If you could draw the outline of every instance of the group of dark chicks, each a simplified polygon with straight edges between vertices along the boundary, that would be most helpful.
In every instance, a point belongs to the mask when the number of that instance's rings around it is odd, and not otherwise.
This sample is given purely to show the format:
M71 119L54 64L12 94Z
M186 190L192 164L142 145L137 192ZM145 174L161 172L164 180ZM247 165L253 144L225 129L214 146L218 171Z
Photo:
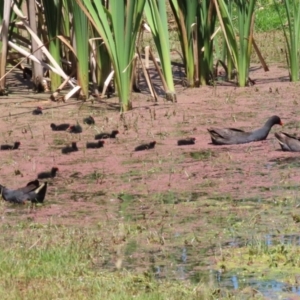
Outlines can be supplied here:
M272 127L277 124L280 125L284 125L278 116L273 116L268 119L264 126L251 132L246 132L242 130L234 128L212 128L208 129L213 144L218 145L227 145L240 144L264 140L266 139ZM32 203L42 203L45 198L47 190L47 182L40 183L39 179L46 180L44 179L54 178L59 170L57 167L53 167L49 172L42 172L37 175L37 179L29 182L26 186L13 190L0 185L0 190L2 197L5 201L11 202L19 204L24 204L28 201ZM278 140L283 151L300 151L300 139L281 131L280 133L275 133L275 136ZM95 135L95 140L99 140L96 142L86 142L86 149L100 148L104 146L104 140L109 138L113 139L119 134L119 130L114 130L110 133L103 132ZM66 123L57 125L53 123L49 125L53 131L65 131L77 134L82 132L82 127L78 122L74 126ZM148 143L142 144L134 148L134 151L140 151L153 149L157 143L153 141ZM72 142L71 146L67 146L61 149L62 154L68 154L72 152L79 151L76 142ZM184 139L181 139L176 142L178 146L190 145L195 144L196 139L192 137ZM17 150L20 146L20 142L16 142L12 145L0 145L0 150ZM88 125L95 125L94 117L90 116L83 119L83 122ZM43 114L41 106L31 112L35 115Z
M47 192L47 181L40 184L39 180L42 180L54 178L59 170L57 167L52 167L50 171L42 172L37 174L37 179L29 182L26 186L16 189L9 189L4 186L0 185L0 190L2 198L6 201L18 204L24 204L27 202L31 202L32 204L39 203L43 203ZM104 132L96 134L94 138L98 142L86 142L86 148L89 149L102 148L105 143L104 139L114 139L119 134L119 130L112 130L110 133ZM70 133L77 134L82 133L82 127L77 121L77 124L73 125L67 123L59 124L50 123L51 131L66 131ZM71 145L66 146L61 149L62 154L69 154L78 151L77 143L72 141ZM139 145L134 148L134 151L140 151L152 149L156 146L156 141L151 141L151 142ZM20 148L21 143L18 141L11 145L8 144L0 145L0 150L16 150ZM188 138L177 141L178 146L185 145L195 144L195 138ZM95 120L91 115L83 119L84 123L91 126L95 125ZM32 111L32 115L42 115L44 110L40 107L38 107Z
M40 184L39 180L43 180L52 178L56 177L56 173L60 170L56 167L52 167L50 171L41 172L37 174L37 179L29 182L26 186L16 189L9 189L2 185L0 185L0 190L2 198L6 201L19 204L25 204L26 202L37 203L43 203L46 195L47 189L47 181ZM104 143L103 139L110 138L115 138L119 132L116 130L114 130L110 133L101 133L96 135L95 139L100 141L94 142L87 142L86 147L89 148L99 148L103 147ZM82 133L82 128L78 122L76 125L65 124L61 124L57 125L52 123L50 126L53 131L66 131L72 133ZM0 150L16 150L20 148L21 143L18 141L11 145L8 144L0 145ZM62 154L68 154L78 150L76 142L72 142L71 146L66 146L61 149ZM93 117L89 116L83 120L86 124L90 125L94 125L95 121ZM38 107L32 111L32 115L40 115L44 113L41 107Z
M103 139L112 138L116 138L117 134L119 134L119 130L114 130L110 133L100 133L95 135L95 140L99 140L96 142L87 142L86 144L86 148L89 149L94 149L103 147L105 142ZM73 125L68 124L70 123L65 123L57 125L53 123L49 124L53 131L65 131L76 134L81 133L82 133L82 129L81 125L77 122L77 124ZM69 153L78 151L77 143L72 141L71 146L67 146L61 149L62 154L67 154ZM95 125L95 121L93 117L89 115L89 117L83 119L83 122L88 125Z

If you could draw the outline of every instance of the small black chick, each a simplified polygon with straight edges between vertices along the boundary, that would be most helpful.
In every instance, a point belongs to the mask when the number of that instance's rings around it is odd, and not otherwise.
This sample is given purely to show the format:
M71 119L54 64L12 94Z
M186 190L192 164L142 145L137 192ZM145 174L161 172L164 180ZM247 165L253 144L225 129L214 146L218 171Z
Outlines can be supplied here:
M155 147L156 141L154 141L146 144L142 144L136 147L134 151L140 151L152 149Z
M56 172L60 170L56 167L52 167L51 171L49 172L45 171L47 172L40 172L37 176L38 179L45 179L52 178L56 177Z
M118 130L114 130L110 133L102 133L95 135L95 140L101 139L116 138L116 135L120 133L119 132Z
M24 67L23 70L23 78L26 79L31 79L32 77L32 70L27 67Z
M100 148L104 146L105 141L100 140L97 142L87 142L86 144L86 148L94 149L95 148Z
M18 149L21 143L20 142L16 142L12 145L6 144L0 145L0 150L14 150Z
M195 144L195 142L196 138L188 138L184 139L181 139L177 141L177 145L179 146L186 145L190 145Z
M33 116L34 115L38 115L43 114L42 110L43 108L39 106L37 108L32 111Z
M57 125L53 123L51 123L50 126L51 127L53 131L66 131L70 126L70 124L65 123Z
M95 120L94 119L92 116L90 116L83 119L83 121L84 123L90 125L94 125L95 124Z
M62 148L61 152L64 154L68 154L69 153L78 151L77 143L76 142L72 142L71 145L72 146L67 146L63 148Z
M70 133L76 133L74 134L80 133L82 132L82 128L80 124L79 125L78 121L76 125L72 125L66 130Z

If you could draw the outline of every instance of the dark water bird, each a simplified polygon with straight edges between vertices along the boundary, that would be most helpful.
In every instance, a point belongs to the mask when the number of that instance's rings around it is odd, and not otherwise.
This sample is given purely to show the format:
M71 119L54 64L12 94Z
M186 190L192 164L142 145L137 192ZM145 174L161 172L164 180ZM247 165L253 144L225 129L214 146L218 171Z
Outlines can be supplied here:
M110 133L102 133L95 135L95 140L101 139L116 138L116 135L120 133L119 132L118 130L114 130Z
M87 142L86 144L86 148L94 149L95 148L100 148L104 146L105 141L100 140L97 142Z
M275 136L278 141L283 151L300 152L300 138L298 137L293 136L284 132L277 133L276 131Z
M94 125L95 124L95 120L94 119L92 116L90 116L83 119L83 121L84 123L90 125Z
M184 139L181 139L177 141L177 145L179 146L186 145L190 145L195 144L195 142L196 138L188 138Z
M61 152L64 154L68 154L69 153L78 151L77 143L76 142L72 142L71 145L72 146L67 146L63 148L62 148Z
M251 132L246 132L242 130L233 128L222 128L224 129L213 128L207 129L211 137L212 143L216 145L225 145L238 144L249 143L249 142L265 140L267 137L272 127L277 124L279 125L283 125L281 119L277 116L271 116L264 125L264 126Z
M57 125L53 123L51 123L50 126L51 127L53 131L66 131L70 126L70 124L66 123L61 124Z
M20 204L25 204L26 201L30 201L33 203L42 203L44 200L46 195L47 187L47 182L40 184L38 180L37 180L29 182L25 187L23 187L15 190L11 189L9 189L1 185L0 184L0 188L1 194L4 200L10 202Z
M141 90L138 85L137 82L134 82L132 86L132 91L137 93L141 93Z
M27 67L24 67L23 70L23 77L24 79L28 79L32 78L32 70Z
M69 126L69 128L67 130L68 132L77 134L78 133L82 133L82 129L81 125L77 122L77 123L78 124Z
M18 149L21 143L20 142L16 142L12 145L6 144L0 145L0 150L14 150Z
M45 179L52 178L56 177L56 173L60 170L56 167L52 167L51 171L47 172L46 170L46 172L42 172L38 173L37 178L40 179Z
M138 146L133 150L135 151L140 151L152 149L155 147L156 141L154 141L149 143L143 144L142 144Z
M26 186L21 188L16 189L18 190L26 193L31 191L39 187L39 182L36 178L35 180L28 182Z
M43 110L42 112L43 108L39 106L37 108L32 111L33 116L34 115L38 115L43 114Z

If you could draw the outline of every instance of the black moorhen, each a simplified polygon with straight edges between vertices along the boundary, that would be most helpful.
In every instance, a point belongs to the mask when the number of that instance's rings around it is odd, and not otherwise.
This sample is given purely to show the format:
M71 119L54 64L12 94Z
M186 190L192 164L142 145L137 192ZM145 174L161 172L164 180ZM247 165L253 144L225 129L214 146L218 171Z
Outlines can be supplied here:
M190 145L195 144L195 142L196 138L188 138L184 139L181 139L177 141L177 145L179 146L186 145Z
M100 140L97 142L87 142L86 144L86 148L91 149L100 148L104 146L105 141Z
M18 149L21 143L20 142L16 142L12 145L6 144L0 145L0 150L14 150Z
M300 152L300 138L283 132L279 132L281 133L275 133L275 136L279 142L280 145L283 151Z
M277 124L282 126L283 124L281 120L278 116L271 116L264 125L264 126L251 132L246 132L242 130L233 128L222 128L224 129L213 128L207 129L211 137L212 143L216 145L227 145L238 144L249 143L249 142L265 140L267 137L272 127Z
M78 151L77 143L76 142L72 142L71 145L72 146L67 146L63 148L62 148L61 152L64 154L68 154L69 153Z
M30 182L24 187L15 190L11 189L9 189L1 185L0 186L1 195L5 201L11 202L19 204L25 204L26 201L30 201L33 203L42 203L44 200L46 194L47 188L47 182L45 182L40 185L38 180L37 180Z
M143 144L142 144L136 147L134 151L140 151L152 149L155 147L156 141L154 141L149 143Z
M50 126L51 127L53 131L66 131L70 126L70 124L66 123L61 124L57 125L53 123L51 123Z
M96 140L101 139L116 138L116 135L120 133L119 132L118 130L114 130L110 133L102 133L95 135L95 138Z
M44 172L40 172L37 176L38 179L45 179L52 178L56 177L56 173L60 170L56 167L52 167L51 171L47 172L48 171Z

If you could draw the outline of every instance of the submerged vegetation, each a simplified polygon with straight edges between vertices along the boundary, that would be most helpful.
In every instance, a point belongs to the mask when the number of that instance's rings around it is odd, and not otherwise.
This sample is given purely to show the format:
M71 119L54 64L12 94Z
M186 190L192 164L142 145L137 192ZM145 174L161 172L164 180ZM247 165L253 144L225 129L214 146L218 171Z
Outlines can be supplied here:
M299 255L299 236L290 234L297 231L299 217L288 214L293 201L278 205L266 201L263 209L258 201L249 199L235 200L220 194L213 197L203 193L178 193L171 191L148 196L143 194L135 195L125 193L114 195L120 202L119 212L120 216L117 222L108 215L97 214L97 224L82 227L76 224L82 217L95 212L78 210L69 216L75 223L71 226L59 225L54 219L44 224L31 220L16 222L6 212L6 217L11 221L1 225L1 248L0 252L1 270L0 295L5 299L30 297L39 298L75 297L88 299L98 297L109 299L180 299L184 297L188 299L253 299L262 299L270 290L261 287L256 290L256 285L278 279L285 286L296 284L300 266ZM150 203L157 210L151 213L151 208L139 207L141 201ZM235 277L238 283L232 286L231 278ZM102 194L98 196L104 203L106 196ZM93 203L95 196L91 195L89 202ZM2 216L5 216L5 209L2 205ZM280 226L275 225L273 215ZM255 277L249 288L249 280ZM272 214L267 213L271 208Z

